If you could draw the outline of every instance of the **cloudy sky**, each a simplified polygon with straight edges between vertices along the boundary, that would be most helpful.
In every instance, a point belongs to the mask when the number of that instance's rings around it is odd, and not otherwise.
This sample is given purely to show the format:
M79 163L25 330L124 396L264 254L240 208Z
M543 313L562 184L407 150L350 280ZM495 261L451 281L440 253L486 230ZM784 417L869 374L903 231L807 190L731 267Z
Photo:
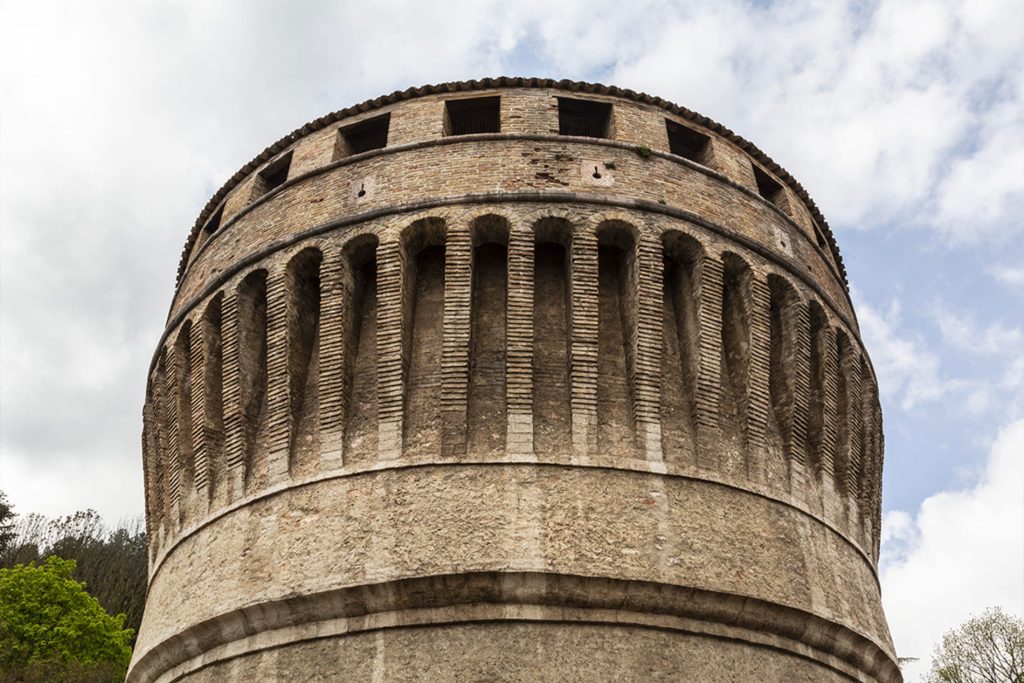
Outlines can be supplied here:
M993 604L1024 615L1024 40L1024 4L1018 1L702 2L575 0L400 2L32 2L0 0L0 485L20 511L59 515L92 506L112 522L143 509L139 438L146 366L164 323L182 243L205 200L241 165L282 134L324 113L411 85L497 75L523 75L598 81L650 92L715 118L757 144L799 178L831 221L847 264L863 335L880 377L886 432L883 582L886 606L900 656L928 657L940 632Z

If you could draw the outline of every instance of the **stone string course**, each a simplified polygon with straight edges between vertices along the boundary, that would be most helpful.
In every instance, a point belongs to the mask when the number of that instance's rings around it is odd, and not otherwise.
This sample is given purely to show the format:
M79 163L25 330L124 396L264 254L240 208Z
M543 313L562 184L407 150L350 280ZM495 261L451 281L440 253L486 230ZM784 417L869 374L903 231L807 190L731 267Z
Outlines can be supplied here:
M497 671L511 679L604 679L612 674L597 652L612 647L638 668L614 675L619 680L900 680L877 585L883 440L877 382L859 336L835 245L820 246L825 224L796 182L719 126L659 100L598 86L490 81L396 96L318 121L276 145L219 192L204 215L224 207L217 231L193 230L165 333L149 376L142 428L151 587L129 681L337 677L369 656L383 680L457 679L461 670ZM501 133L444 138L444 101L453 95L501 96ZM613 104L614 140L558 137L557 99L565 93ZM388 147L346 158L336 127L389 112ZM695 128L709 139L699 163L669 155L665 119ZM282 153L292 153L287 183L261 196L259 171ZM751 163L777 176L786 201L758 197ZM543 651L546 638L572 648L562 658ZM486 632L493 640L466 650L455 647Z

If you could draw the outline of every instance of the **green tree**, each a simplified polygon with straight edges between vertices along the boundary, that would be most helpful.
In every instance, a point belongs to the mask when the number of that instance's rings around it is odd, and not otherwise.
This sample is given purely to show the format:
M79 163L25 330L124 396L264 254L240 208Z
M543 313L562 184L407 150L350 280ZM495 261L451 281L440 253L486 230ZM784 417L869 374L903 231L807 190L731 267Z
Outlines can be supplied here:
M8 549L12 544L15 538L15 529L14 522L16 515L4 492L0 490L0 556L6 553Z
M124 628L125 615L109 616L99 602L85 591L85 584L73 580L75 561L51 557L39 565L33 563L0 570L0 681L38 681L51 680L89 682L122 680L130 661L132 630Z
M1024 683L1024 621L1006 613L1000 608L989 608L979 617L973 617L959 627L946 633L933 658L931 668L925 680L929 683Z
M111 614L125 613L127 627L138 631L145 602L147 582L147 543L141 518L124 519L114 530L108 529L96 511L84 510L65 517L51 519L35 513L19 516L14 527L14 540L5 551L0 551L0 568L40 561L51 555L76 561L74 579L84 581L90 594Z

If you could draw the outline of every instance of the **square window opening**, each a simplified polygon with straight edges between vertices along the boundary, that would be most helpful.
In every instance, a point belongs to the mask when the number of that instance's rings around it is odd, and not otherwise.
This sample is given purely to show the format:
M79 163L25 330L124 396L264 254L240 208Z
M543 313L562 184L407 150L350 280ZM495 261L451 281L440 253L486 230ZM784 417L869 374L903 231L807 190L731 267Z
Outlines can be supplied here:
M666 118L665 122L668 135L670 151L673 154L701 164L706 165L710 140L709 136Z
M282 185L287 181L292 157L292 153L290 151L270 163L259 172L258 196L261 196L269 192Z
M822 250L828 251L828 246L827 241L823 234L822 230L816 221L812 221L813 226L817 244Z
M565 98L558 98L559 118L559 135L565 135L604 138L610 137L610 128L612 109L611 103Z
M445 133L450 136L485 133L500 133L500 96L452 100L446 101L446 108Z
M339 129L338 146L336 150L336 159L386 147L388 139L390 117L390 113L346 126Z
M753 169L758 192L762 197L779 207L784 203L783 193L783 189L781 185L758 166L753 164Z
M222 220L224 207L223 203L213 214L204 227L204 232L209 235L214 234L220 227Z

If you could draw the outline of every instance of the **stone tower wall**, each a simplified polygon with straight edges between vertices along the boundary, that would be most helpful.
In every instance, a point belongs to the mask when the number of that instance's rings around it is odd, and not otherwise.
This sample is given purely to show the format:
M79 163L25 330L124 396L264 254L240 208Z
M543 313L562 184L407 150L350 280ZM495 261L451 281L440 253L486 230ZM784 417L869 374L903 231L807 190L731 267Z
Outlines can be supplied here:
M129 680L311 679L317 675L388 680L606 678L624 680L900 680L880 601L877 575L882 448L877 382L859 336L834 240L802 189L759 151L711 121L644 96L580 83L505 81L446 86L393 96L310 124L264 153L217 194L190 237L168 322L149 375L143 434L151 589ZM559 135L559 97L611 104L606 138ZM500 96L500 131L456 136L449 101ZM345 132L386 115L386 147L354 152ZM686 128L693 147L673 155L666 120Z

